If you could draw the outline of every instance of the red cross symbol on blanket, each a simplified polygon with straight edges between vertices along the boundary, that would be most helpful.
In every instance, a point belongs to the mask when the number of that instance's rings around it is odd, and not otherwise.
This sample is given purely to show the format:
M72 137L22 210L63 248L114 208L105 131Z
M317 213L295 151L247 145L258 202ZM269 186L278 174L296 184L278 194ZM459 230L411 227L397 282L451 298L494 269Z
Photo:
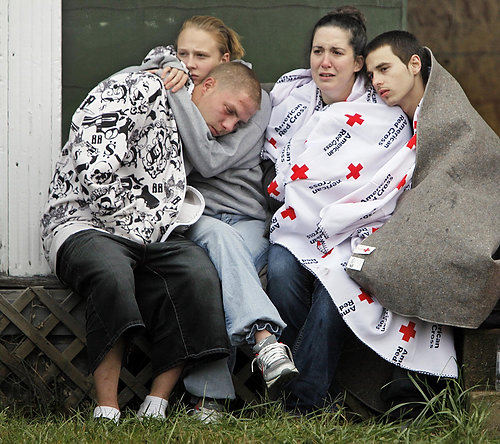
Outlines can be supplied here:
M345 114L346 117L348 117L348 119L346 123L350 126L353 127L355 123L358 123L360 126L364 121L364 119L361 119L361 115L357 113L353 115L351 115Z
M406 183L406 180L407 176L406 174L397 186L397 188L398 190L402 188Z
M296 163L292 168L293 173L291 177L292 182L293 181L297 179L306 179L309 177L305 174L309 169L305 164L301 167L300 168Z
M403 335L402 340L408 342L409 342L410 338L414 338L416 333L416 331L414 328L416 324L415 323L410 321L407 326L403 324L399 330L399 332L404 334Z
M350 173L345 177L348 179L351 177L355 178L353 179L357 179L361 176L360 175L359 171L364 168L363 167L359 162L357 166L353 166L355 165L351 163L348 167L348 168L350 171Z
M296 216L294 209L291 207L289 207L285 209L287 210L282 211L281 214L284 219L289 216L291 220L293 220L297 217Z
M267 189L267 191L269 195L273 194L277 196L280 194L277 190L278 185L276 181L274 179L270 184Z
M267 141L272 145L273 145L274 148L277 149L276 143L277 143L275 139L273 138L271 138Z
M368 303L369 304L373 303L373 299L371 298L369 294L364 291L360 289L361 290L361 294L357 295L361 302L362 301L366 300Z
M416 144L416 134L414 134L408 142L406 146L407 147L410 149L414 148Z
M330 255L334 248L331 249L326 253L323 255L322 254L322 258L326 258L329 254Z

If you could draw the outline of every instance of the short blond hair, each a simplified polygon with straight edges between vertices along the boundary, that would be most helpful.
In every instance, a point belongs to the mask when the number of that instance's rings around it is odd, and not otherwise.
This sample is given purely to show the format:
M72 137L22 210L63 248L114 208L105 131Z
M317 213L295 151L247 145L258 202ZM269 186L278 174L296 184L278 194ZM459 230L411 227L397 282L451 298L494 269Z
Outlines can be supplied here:
M230 62L220 64L213 68L207 76L214 78L222 88L229 88L240 91L242 90L247 92L252 101L260 108L261 98L261 88L260 83L254 71L243 64L239 62Z

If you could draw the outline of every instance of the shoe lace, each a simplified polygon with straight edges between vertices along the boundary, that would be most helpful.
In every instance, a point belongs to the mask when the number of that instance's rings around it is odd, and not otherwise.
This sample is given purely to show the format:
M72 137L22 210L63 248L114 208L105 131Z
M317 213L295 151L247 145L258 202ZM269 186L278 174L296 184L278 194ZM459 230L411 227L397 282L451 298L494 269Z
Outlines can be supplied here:
M286 344L275 342L277 343L270 344L264 347L252 361L251 366L252 373L254 370L254 364L256 361L258 366L261 370L266 367L267 367L271 364L277 360L282 359L289 359L293 362L292 354L289 348Z

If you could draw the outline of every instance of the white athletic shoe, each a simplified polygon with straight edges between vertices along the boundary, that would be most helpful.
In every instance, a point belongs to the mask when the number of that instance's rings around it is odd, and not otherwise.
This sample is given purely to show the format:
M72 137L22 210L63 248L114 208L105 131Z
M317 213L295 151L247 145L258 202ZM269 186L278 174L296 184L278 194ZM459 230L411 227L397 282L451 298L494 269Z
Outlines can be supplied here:
M166 409L168 405L168 401L160 397L148 395L144 400L137 412L137 417L141 419L146 418L151 418L163 420L166 419Z
M253 347L253 350L256 356L252 362L252 372L254 363L256 363L262 374L268 390L271 399L275 399L280 393L282 389L286 384L299 375L299 373L294 364L292 355L288 346L282 343L277 342L276 337L271 335Z
M119 410L113 407L105 406L97 406L94 410L93 414L93 418L99 420L103 419L104 420L108 420L117 424L119 423L119 419L121 414Z

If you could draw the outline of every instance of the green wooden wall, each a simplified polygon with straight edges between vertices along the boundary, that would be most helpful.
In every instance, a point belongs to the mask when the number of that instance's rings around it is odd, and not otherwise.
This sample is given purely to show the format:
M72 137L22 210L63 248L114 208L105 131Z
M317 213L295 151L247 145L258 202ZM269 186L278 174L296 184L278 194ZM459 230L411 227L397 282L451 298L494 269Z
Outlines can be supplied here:
M219 17L241 35L246 52L245 59L252 62L261 82L273 82L283 73L298 67L307 67L310 32L315 22L323 15L335 7L343 5L347 1L303 0L289 1L267 0L184 0L180 1L158 0L63 0L62 22L63 64L63 101L62 138L65 142L72 114L89 90L104 78L126 66L139 64L150 49L156 46L172 43L183 21L193 15L211 15ZM406 0L353 0L348 3L360 8L367 17L369 38L387 30L406 28Z

